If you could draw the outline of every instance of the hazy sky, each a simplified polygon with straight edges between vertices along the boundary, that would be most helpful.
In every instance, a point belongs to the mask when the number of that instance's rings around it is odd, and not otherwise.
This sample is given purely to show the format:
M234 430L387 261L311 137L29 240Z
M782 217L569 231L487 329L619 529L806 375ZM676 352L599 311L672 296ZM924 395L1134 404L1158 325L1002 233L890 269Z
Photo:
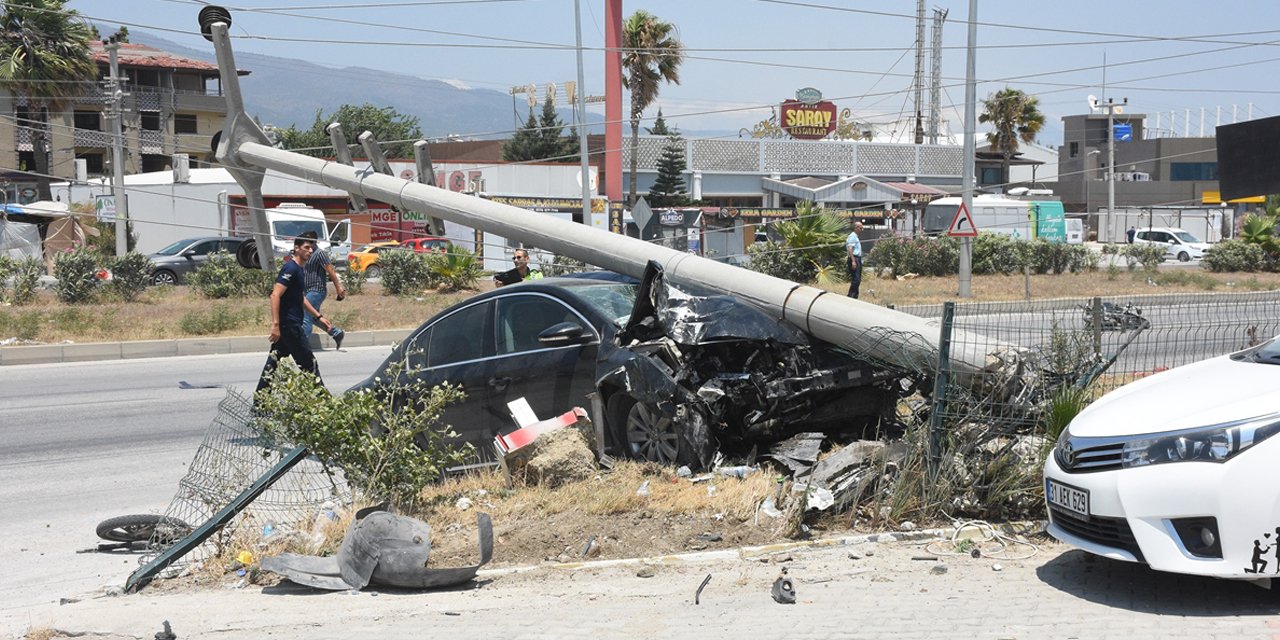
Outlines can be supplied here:
M1206 110L1205 131L1210 134L1220 106L1223 124L1231 122L1233 104L1242 121L1251 102L1255 118L1280 114L1280 2L1269 0L1122 2L1095 0L981 0L978 4L977 96L981 98L1007 85L1038 95L1048 122L1040 141L1050 146L1061 144L1061 116L1084 113L1089 94L1129 99L1128 112L1149 114L1147 126L1153 128L1157 111L1167 129L1170 111L1176 111L1177 134L1183 134L1186 109L1191 109L1191 135L1199 134L1202 108ZM797 88L813 87L860 119L890 121L912 110L916 2L912 0L817 0L810 2L751 0L624 0L624 16L642 8L676 25L687 52L679 86L663 86L658 102L669 122L688 130L733 130L768 117L768 107L793 96ZM231 3L235 50L311 60L324 65L369 67L506 92L513 85L558 83L576 79L574 0L237 0ZM196 15L202 3L191 0L73 0L68 5L96 21L147 31L191 47L212 49L198 34ZM959 132L964 86L968 1L941 0L925 6L949 10L943 37L943 103L954 130ZM603 93L603 0L581 0L585 76L588 94ZM316 92L337 79L316 76Z

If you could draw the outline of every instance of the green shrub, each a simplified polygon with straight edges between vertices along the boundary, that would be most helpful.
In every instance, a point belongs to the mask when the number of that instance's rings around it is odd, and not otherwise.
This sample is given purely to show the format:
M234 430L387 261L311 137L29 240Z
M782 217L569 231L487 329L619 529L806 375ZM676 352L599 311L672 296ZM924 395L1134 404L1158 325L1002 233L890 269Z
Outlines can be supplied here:
M368 277L367 272L363 270L359 271L349 268L341 270L340 278L344 288L349 295L357 295L363 293L363 287L367 283Z
M944 276L958 273L959 259L959 242L953 238L945 237L887 237L876 240L867 258L868 266L878 274L887 269L895 275L910 273L927 276Z
M151 271L154 265L146 255L135 252L129 252L123 256L111 259L108 263L108 267L112 274L112 279L107 282L107 287L110 292L127 302L133 300L144 291L149 284Z
M546 260L542 260L540 264L540 269L544 276L551 277L580 272L587 270L587 266L584 261L569 257L556 254L550 254Z
M7 299L15 305L23 305L27 304L35 299L40 276L45 273L45 263L39 257L29 257L19 261L16 260L11 282L11 291Z
M259 313L251 310L234 311L227 305L217 304L206 310L189 312L179 320L179 327L184 333L192 335L213 335L233 330L256 321Z
M775 277L803 284L813 282L817 270L816 265L800 251L789 250L781 243L770 242L754 244L747 249L750 260L748 267L752 270Z
M1022 272L1023 268L1031 263L1031 251L1028 243L1004 234L988 233L980 233L974 240L972 254L972 273L977 274L1009 274Z
M1140 264L1146 271L1154 271L1165 259L1167 252L1167 247L1157 244L1135 244L1126 244L1120 253L1126 260L1128 269L1132 271Z
M97 277L98 257L91 249L79 248L60 253L55 257L54 274L56 278L55 293L60 301L70 304L86 303L92 301L100 281Z
M402 295L423 290L431 283L431 276L425 255L405 250L393 250L380 253L378 259L383 289L391 295Z
M1264 251L1260 245L1239 240L1225 240L1210 247L1204 256L1202 263L1205 268L1212 272L1255 272L1264 266Z
M349 483L368 498L390 500L399 507L415 507L424 487L439 480L444 469L461 464L473 454L470 446L454 447L447 442L456 435L439 422L444 407L465 397L460 388L444 385L430 389L420 379L410 383L400 382L409 379L394 368L375 390L366 389L333 396L310 374L298 370L291 362L277 368L271 386L255 396L257 407L266 417L260 423L270 437L307 447L323 463L340 467Z
M446 253L433 253L427 254L426 264L433 284L443 291L456 291L474 289L478 282L482 270L474 252L469 251L464 248L454 246Z
M206 263L195 270L188 278L189 284L205 297L213 299L220 299L232 297L259 296L270 292L270 286L263 281L274 283L275 274L260 270L241 267L233 256L223 250L209 257Z

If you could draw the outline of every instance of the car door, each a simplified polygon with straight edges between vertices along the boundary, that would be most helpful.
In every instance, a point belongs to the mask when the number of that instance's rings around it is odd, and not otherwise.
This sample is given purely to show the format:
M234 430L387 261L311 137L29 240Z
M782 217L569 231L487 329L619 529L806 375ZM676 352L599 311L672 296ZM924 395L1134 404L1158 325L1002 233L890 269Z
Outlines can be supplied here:
M490 408L504 426L498 432L507 433L517 428L506 404L523 397L540 420L557 416L576 407L591 409L586 396L593 391L599 337L592 325L583 316L559 299L546 294L530 292L500 296L495 301L495 351L493 375L488 391ZM583 329L583 339L576 343L551 346L540 343L537 336L547 329L563 322L573 322Z
M328 237L331 246L329 250L331 261L335 266L346 265L352 249L351 236L351 219L343 219L335 224Z
M193 244L183 251L181 255L185 260L177 263L175 267L181 272L181 276L187 276L208 262L211 255L217 253L219 246L219 240L205 240Z
M495 433L492 415L485 407L489 400L488 388L493 360L492 301L483 301L450 312L415 333L407 342L405 350L405 371L400 375L409 380L420 380L430 387L445 383L460 386L466 398L445 408L441 418L441 424L449 425L461 441L470 442L486 457L491 457L491 440Z

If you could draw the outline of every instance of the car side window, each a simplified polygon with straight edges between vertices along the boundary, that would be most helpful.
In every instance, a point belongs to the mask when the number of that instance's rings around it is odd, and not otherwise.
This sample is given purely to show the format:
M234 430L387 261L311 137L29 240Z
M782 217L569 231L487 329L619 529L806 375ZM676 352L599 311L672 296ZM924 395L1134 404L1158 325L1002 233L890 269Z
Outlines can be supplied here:
M496 354L501 355L543 348L537 339L538 335L551 326L568 321L584 325L583 329L590 330L584 321L566 305L552 298L534 295L513 295L498 299L496 310L496 325L497 331Z
M485 302L459 310L440 320L431 327L426 357L427 367L436 367L464 361L477 359L487 356L485 335L489 332L492 303Z
M229 240L219 241L218 250L220 251L224 251L230 254L235 255L240 245L240 241Z
M190 249L195 256L204 256L217 251L218 241L207 241L198 243Z
M432 329L428 327L414 336L406 346L405 353L406 364L408 369L426 368L427 364L427 351L430 341Z

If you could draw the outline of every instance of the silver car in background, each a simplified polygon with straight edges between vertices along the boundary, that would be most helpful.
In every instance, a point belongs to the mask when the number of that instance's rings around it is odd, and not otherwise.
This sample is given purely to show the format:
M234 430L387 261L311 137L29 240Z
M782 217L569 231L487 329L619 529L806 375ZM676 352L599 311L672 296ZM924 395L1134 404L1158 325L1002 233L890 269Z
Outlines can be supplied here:
M177 241L148 256L152 263L151 281L153 285L172 285L183 284L187 276L208 261L210 257L220 251L224 251L233 256L245 238L229 237L198 237Z

